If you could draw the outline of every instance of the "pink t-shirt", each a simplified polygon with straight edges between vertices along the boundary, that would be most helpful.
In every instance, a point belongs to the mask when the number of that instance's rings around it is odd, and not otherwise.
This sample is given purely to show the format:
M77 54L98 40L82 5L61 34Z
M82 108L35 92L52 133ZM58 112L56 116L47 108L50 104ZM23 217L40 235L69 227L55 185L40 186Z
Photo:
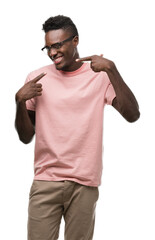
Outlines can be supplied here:
M48 65L30 73L27 78L26 82L31 80L43 72L48 73L38 82L42 83L43 89L42 95L27 101L26 102L27 109L32 110L36 112L36 123L35 128L36 132L35 147L34 172L34 179L36 180L57 181L68 180L77 182L84 185L97 187L97 186L101 185L102 167L102 144L104 104L112 104L112 101L116 95L112 85L106 73L104 72L99 72L95 73L90 67L90 63L85 62L78 70L71 72L64 72L56 69L54 64Z

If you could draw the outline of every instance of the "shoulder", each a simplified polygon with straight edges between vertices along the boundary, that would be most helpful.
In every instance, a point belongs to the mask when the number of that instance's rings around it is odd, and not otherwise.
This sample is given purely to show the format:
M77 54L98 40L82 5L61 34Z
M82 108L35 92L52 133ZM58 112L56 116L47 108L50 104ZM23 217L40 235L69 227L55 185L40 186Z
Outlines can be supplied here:
M90 63L86 63L86 69L89 73L91 75L95 77L95 76L98 77L99 77L105 81L109 83L110 81L110 80L106 72L105 71L95 72L92 70Z
M32 77L30 78L33 78L40 74L44 72L48 72L46 73L54 71L54 67L55 69L54 64L51 64L49 65L44 66L32 71L27 75Z
M100 82L100 85L101 83L104 87L104 88L108 87L111 83L107 73L105 71L95 72L92 70L90 66L89 67L89 71L90 77L91 75L93 79L97 79L95 80Z

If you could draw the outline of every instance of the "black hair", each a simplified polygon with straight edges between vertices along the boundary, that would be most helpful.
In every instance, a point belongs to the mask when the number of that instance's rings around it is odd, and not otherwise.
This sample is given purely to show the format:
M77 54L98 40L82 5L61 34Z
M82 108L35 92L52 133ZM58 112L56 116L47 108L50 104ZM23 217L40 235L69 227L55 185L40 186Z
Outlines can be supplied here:
M44 25L43 23L43 27L42 31L43 29L45 33L46 33L51 30L54 30L61 29L69 31L74 35L78 36L78 31L75 25L71 19L69 17L61 15L58 15L54 17L51 17L45 21Z

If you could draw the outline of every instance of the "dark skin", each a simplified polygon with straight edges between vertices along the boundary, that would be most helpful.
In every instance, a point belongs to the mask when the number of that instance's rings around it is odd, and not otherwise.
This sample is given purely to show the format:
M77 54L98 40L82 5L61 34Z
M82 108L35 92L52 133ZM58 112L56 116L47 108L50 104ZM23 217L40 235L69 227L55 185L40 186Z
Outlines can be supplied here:
M114 88L116 95L112 103L112 105L127 121L132 122L136 121L139 117L140 116L139 107L136 99L132 92L123 80L116 67L114 63L114 62L111 61L103 57L102 53L100 56L96 55L91 56L82 58L80 59L76 59L77 62L90 61L90 63L91 67L94 72L98 72L102 71L106 72Z
M112 105L127 121L132 122L136 121L140 116L138 104L135 97L129 88L125 83L119 73L114 63L100 55L101 56L96 55L88 57L83 58L79 58L79 54L77 49L78 41L78 36L76 36L70 41L65 43L60 49L56 49L52 48L48 54L50 58L54 63L57 70L70 71L74 71L81 67L84 61L90 61L90 65L93 71L96 72L104 71L107 73L116 93L116 97L113 101ZM35 133L35 112L26 109L26 100L37 97L41 97L43 89L42 84L37 82L42 78L46 77L46 73L41 73L41 74L24 85L16 94L17 111L16 114L15 124L20 140L25 144L29 143L32 139ZM50 46L58 42L63 41L73 35L71 32L59 29L57 30L51 30L45 34L45 45Z
M81 66L83 63L74 61L78 58L79 58L79 54L77 48L78 43L79 41L78 36L75 36L73 40L65 43L60 49L54 49L52 48L48 54L49 58L53 61L57 69L58 70L69 71L74 71L81 67ZM63 29L58 29L60 30L54 30L50 31L45 34L45 44L46 46L50 46L55 43L60 42L64 40L73 35L71 32L62 30ZM63 58L61 62L57 64L56 62L55 64L55 59L58 59L61 55Z
M32 98L37 97L42 95L42 84L38 83L39 80L47 74L45 73L43 73L41 74L24 85L16 94L16 99L17 109L16 113L15 126L17 130L19 137L22 142L26 144L30 142L35 133L35 127L34 129L35 123L35 113L34 111L30 111L26 109L26 100L28 100Z
M19 138L22 142L26 144L30 142L32 139L35 133L35 112L26 109L26 100L28 100L35 97L41 97L43 89L41 84L37 82L47 74L43 73L38 76L27 83L21 88L17 92L15 97L17 105L16 117L15 122L15 126L19 136ZM48 55L51 60L54 61L55 66L58 70L69 71L74 71L78 69L82 64L81 62L77 62L75 61L79 56L77 49L78 41L78 36L75 36L72 40L72 41L67 42L59 49L54 49L52 48ZM57 29L59 30L54 30L50 31L45 34L45 44L46 46L50 46L55 43L60 42L72 36L72 32L61 30L63 29ZM56 63L55 64L55 60L59 58L60 56L63 57L60 64Z

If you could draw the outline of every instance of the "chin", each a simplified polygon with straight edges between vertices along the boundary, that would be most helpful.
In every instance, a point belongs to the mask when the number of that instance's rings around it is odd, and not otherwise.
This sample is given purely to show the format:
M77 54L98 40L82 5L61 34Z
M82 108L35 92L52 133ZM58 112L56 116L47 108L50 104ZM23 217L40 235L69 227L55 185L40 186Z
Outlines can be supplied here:
M58 70L62 70L62 67L57 65L55 65L56 69Z
M59 70L63 70L64 66L61 64L56 64L58 65L55 64L56 69Z
M57 64L59 65L55 65L55 66L57 70L68 71L69 66L63 65L59 64L61 65Z

